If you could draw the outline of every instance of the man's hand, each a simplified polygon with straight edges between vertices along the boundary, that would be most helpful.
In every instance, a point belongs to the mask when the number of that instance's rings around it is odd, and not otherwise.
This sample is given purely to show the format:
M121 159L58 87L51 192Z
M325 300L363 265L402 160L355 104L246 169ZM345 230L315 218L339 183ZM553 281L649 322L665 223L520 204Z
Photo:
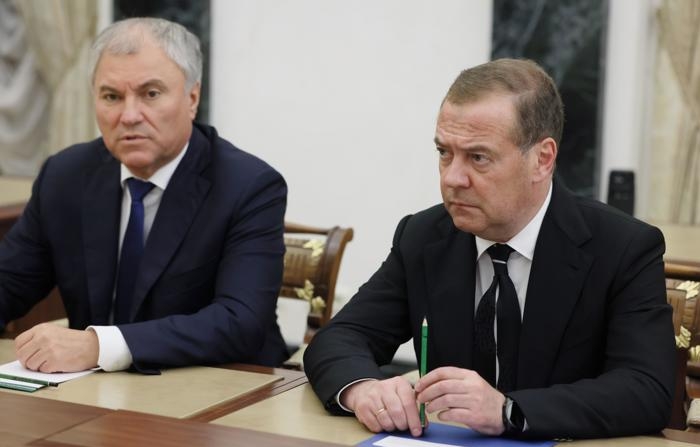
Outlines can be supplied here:
M478 432L489 435L501 435L505 430L502 419L502 407L505 401L505 396L494 388L474 371L452 367L442 367L429 372L417 382L415 389L418 403L426 403L426 411L430 413L439 412L438 417L441 421L457 422L465 425Z
M420 436L422 432L414 391L410 383L404 377L396 377L386 380L367 380L352 385L342 392L340 396L341 403L346 407L354 411L356 418L372 432L403 430L410 429L412 436Z
M57 372L73 372L86 370L97 366L99 351L99 345L97 337L94 331L90 330L83 331L70 329L47 323L42 323L20 334L15 340L16 357L25 368L46 373Z

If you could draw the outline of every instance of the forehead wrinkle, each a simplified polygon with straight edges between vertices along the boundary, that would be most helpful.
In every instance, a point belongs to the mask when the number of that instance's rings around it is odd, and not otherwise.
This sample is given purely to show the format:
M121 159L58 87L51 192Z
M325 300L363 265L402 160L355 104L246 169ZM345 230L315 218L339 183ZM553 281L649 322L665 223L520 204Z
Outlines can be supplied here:
M502 136L502 131L496 126L474 126L470 125L464 126L444 126L438 123L435 139L436 143L444 145L454 145L466 148L481 148L488 149L493 141L493 135Z

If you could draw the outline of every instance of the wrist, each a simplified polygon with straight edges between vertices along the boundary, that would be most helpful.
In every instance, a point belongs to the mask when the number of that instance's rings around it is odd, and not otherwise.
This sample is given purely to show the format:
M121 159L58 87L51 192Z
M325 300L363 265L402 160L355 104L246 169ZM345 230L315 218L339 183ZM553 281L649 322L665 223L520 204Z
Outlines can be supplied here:
M355 402L357 395L361 392L361 388L367 385L375 379L361 379L350 384L340 391L338 397L338 402L343 409L353 412L355 411Z

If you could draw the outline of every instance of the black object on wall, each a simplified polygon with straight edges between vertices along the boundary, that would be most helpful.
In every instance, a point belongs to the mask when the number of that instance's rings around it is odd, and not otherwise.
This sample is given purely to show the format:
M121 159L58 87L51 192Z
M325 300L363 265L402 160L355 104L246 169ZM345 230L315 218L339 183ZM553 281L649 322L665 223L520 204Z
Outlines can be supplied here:
M610 172L608 191L608 204L628 214L633 215L634 211L635 192L634 171L628 171L614 170Z

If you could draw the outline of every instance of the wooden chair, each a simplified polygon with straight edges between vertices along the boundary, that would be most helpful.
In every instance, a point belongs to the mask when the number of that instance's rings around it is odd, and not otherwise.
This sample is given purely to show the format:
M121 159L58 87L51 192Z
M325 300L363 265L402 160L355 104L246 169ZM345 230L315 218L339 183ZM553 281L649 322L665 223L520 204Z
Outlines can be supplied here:
M309 313L307 319L307 332L304 340L308 342L315 332L329 321L331 317L335 293L335 288L341 261L346 244L352 240L354 231L350 228L343 228L336 226L329 228L318 228L286 222L285 227L285 238L286 252L284 260L284 273L280 296L289 298L306 300L309 304Z
M700 397L699 393L695 391L698 387L697 380L691 376L700 375L700 364L689 359L689 348L700 344L700 306L698 302L700 287L700 266L689 263L666 262L665 267L667 294L667 299L673 310L673 322L675 334L677 338L676 385L671 419L667 427L682 430L686 429L687 412L689 399ZM683 327L687 332L682 335ZM684 341L679 344L680 339Z

